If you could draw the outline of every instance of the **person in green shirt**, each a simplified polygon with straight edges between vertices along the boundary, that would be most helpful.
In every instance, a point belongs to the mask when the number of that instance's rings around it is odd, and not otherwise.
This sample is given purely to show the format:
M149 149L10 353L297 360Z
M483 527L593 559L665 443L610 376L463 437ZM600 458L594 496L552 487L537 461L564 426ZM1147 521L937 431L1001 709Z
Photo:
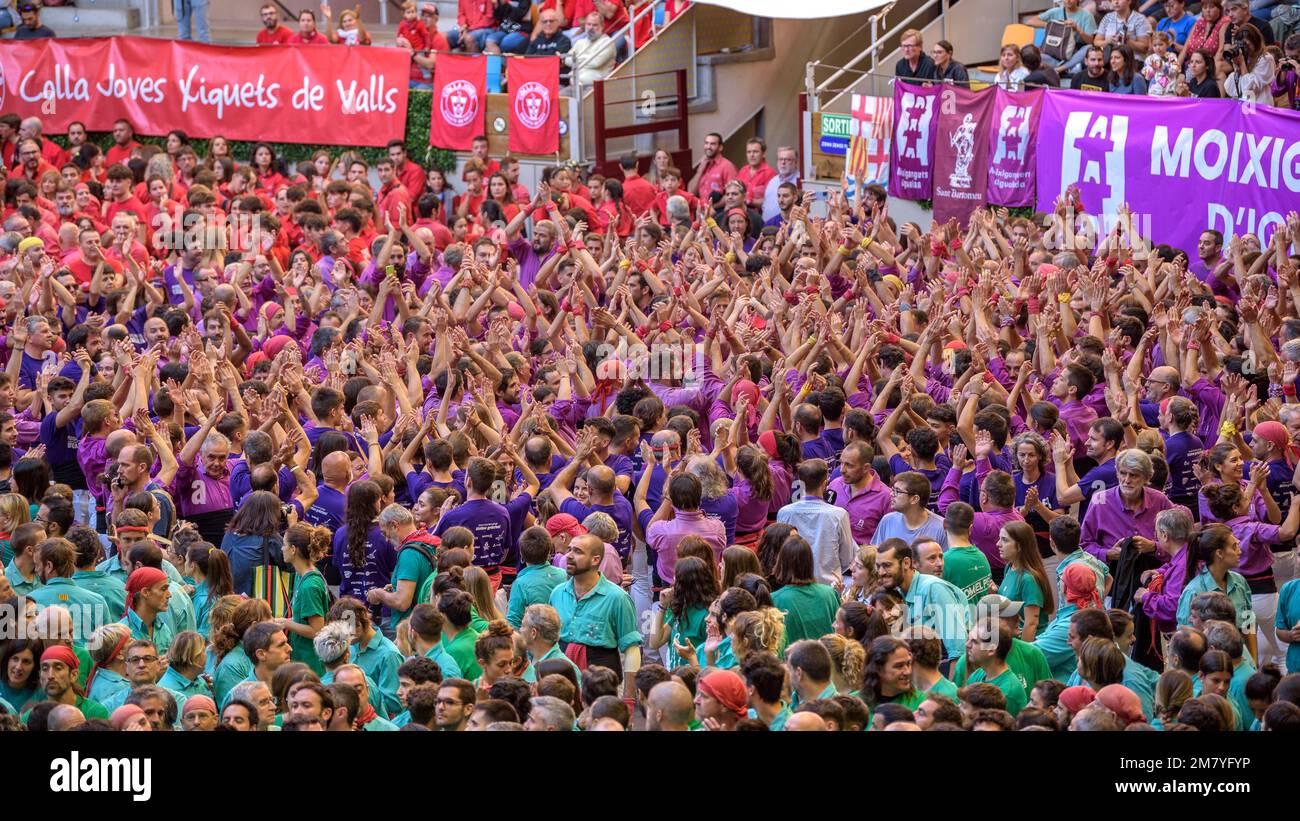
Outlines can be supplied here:
M378 518L378 526L389 543L396 546L397 558L390 582L385 588L372 588L365 591L366 600L372 605L382 605L392 612L392 623L397 624L408 617L417 601L418 592L426 580L436 575L437 562L435 551L441 539L417 527L411 511L395 503L384 508Z
M357 728L363 731L398 731L397 727L375 710L372 705L370 677L357 664L345 664L335 670L335 684L352 687L357 693L361 707L357 719Z
M1006 711L1014 716L1028 704L1027 691L1016 674L1006 663L1013 638L1012 628L1000 621L983 617L971 631L967 643L966 657L971 665L977 668L970 675L968 684L989 683L1001 690L1006 698Z
M520 628L526 610L533 604L548 604L551 592L568 578L565 571L551 563L553 547L551 535L545 527L535 526L524 531L519 538L519 551L525 565L518 573L510 589L506 619L516 629Z
M699 557L685 556L677 559L673 585L661 591L659 605L652 618L650 634L647 640L650 651L669 643L667 668L672 669L687 663L674 649L678 645L705 646L709 606L718 596L717 580L714 571Z
M91 674L87 679L86 692L88 697L106 706L122 690L130 690L132 684L127 676L126 663L126 649L132 640L131 629L123 623L116 622L101 627L92 635L88 644L94 664Z
M15 529L12 537L13 557L5 567L5 576L14 593L19 596L26 596L42 585L36 568L35 547L46 539L46 530L42 524L34 522L27 522Z
M781 586L772 593L773 604L785 614L785 638L788 646L805 639L816 639L833 631L835 617L840 605L838 594L830 586L816 581L813 552L809 543L797 535L790 535L781 546L774 566L774 582Z
M875 639L867 650L867 657L863 674L862 699L872 713L879 704L897 703L913 711L925 698L925 693L914 687L912 675L914 659L906 641L894 636L882 636Z
M172 584L163 571L152 567L141 567L132 571L127 581L126 617L122 621L131 627L133 636L153 643L160 653L165 653L176 631L172 623L165 615L169 609L172 595Z
M234 594L233 573L228 555L222 550L206 542L199 542L190 546L185 553L185 574L194 579L194 591L191 597L197 631L207 631L210 627L210 614L213 604L224 596Z
M415 655L405 661L398 669L398 685L397 697L404 710L391 718L392 724L399 729L412 721L408 696L412 690L421 686L429 686L436 688L445 676L436 661L422 655Z
M86 698L81 688L77 683L80 661L70 648L62 645L55 645L43 650L40 663L40 686L46 700L77 707L87 719L94 718L109 718L109 713L100 703ZM27 719L26 713L22 718L25 724Z
M566 555L566 569L570 579L553 589L549 603L560 616L562 625L561 638L567 653L580 651L590 663L612 668L623 677L625 697L631 698L635 692L635 673L640 669L642 636L637 628L635 609L628 593L604 577L600 569L604 558L605 544L601 538L587 533L572 540Z
M253 624L271 619L271 608L265 600L249 598L237 605L231 616L231 630L215 638L213 650L219 658L213 677L213 688L218 708L224 710L231 690L240 682L246 679L253 670L253 663L244 652L242 645L243 636Z
M277 623L287 634L292 650L292 660L306 664L319 676L326 671L315 650L313 640L324 625L329 605L329 594L324 577L317 568L317 563L331 551L332 535L328 529L299 522L288 527L282 548L283 557L293 566L296 576L291 603L291 618L278 618Z
M758 719L768 726L769 731L782 731L791 713L789 706L782 701L786 677L786 668L774 654L766 651L756 651L749 654L740 666L740 671L745 680L748 689L750 710L749 717Z
M475 657L474 649L479 633L471 627L473 600L468 592L453 589L443 592L438 601L437 607L444 620L441 641L444 650L455 660L463 675L472 681L482 675L482 670Z
M961 590L972 607L994 587L989 560L981 550L972 544L970 534L975 515L974 508L963 502L951 502L944 511L944 525L950 547L944 554L942 578Z
M186 631L176 636L167 652L168 665L166 670L158 681L158 685L176 694L184 701L193 696L200 695L212 699L213 691L207 679L203 674L206 656L206 641L199 633L191 631Z
M26 595L42 610L53 605L61 606L74 614L73 625L73 641L78 644L84 644L93 632L108 621L109 607L103 596L79 586L72 579L75 569L76 550L72 543L62 538L50 538L40 543L35 550L35 566L43 584Z
M1007 664L1016 675L1028 694L1038 682L1054 677L1044 651L1037 646L1015 637L1014 631L1018 628L1023 607L1022 602L1009 600L999 594L990 594L980 602L979 609L982 614L1001 619L1013 632L1012 647L1006 658ZM974 668L964 653L954 664L952 670L952 681L959 687L966 684ZM1063 644L1064 652L1073 655L1067 642ZM1068 634L1062 637L1063 643L1068 639Z

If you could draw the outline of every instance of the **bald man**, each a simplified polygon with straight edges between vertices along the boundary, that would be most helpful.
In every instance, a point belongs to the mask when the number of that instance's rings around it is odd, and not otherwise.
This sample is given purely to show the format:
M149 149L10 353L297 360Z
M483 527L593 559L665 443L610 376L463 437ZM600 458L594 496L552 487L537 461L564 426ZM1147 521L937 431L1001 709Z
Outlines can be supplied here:
M343 525L346 506L346 489L352 483L353 474L351 456L347 451L335 451L325 456L321 461L321 472L323 480L317 487L318 495L316 500L305 513L306 520L313 525L326 527L335 532Z
M47 729L52 732L59 732L68 731L85 723L86 718L80 709L75 706L67 704L60 704L52 709L47 717Z
M42 159L57 169L69 161L68 154L51 140L43 137L43 123L39 117L28 117L21 122L19 130L19 139L38 139L41 144Z
M550 493L560 512L572 515L581 523L593 512L603 512L612 517L618 529L618 537L612 544L622 558L627 559L632 546L634 511L632 504L623 493L618 493L614 469L596 461L597 434L594 428L586 427L578 439L575 456L572 461L561 470L550 486ZM581 471L585 471L585 479L589 493L588 503L584 504L572 495L572 486Z
M1146 400L1139 403L1145 420L1149 426L1155 427L1159 424L1158 417L1161 403L1168 398L1182 393L1182 389L1179 371L1175 368L1168 366L1155 367L1144 379L1141 375L1141 365L1145 357L1135 356L1129 367L1129 375L1134 383L1144 383Z
M828 727L823 719L815 713L808 711L793 713L787 720L784 729L786 731L828 731Z
M650 692L646 709L647 731L689 731L689 723L693 717L694 707L692 696L688 688L679 682L671 680L656 685Z
M586 663L579 662L579 666L604 666L624 676L624 698L635 697L635 674L640 669L642 636L638 630L632 600L624 589L606 579L600 569L606 546L601 538L588 534L572 539L566 554L566 568L569 578L551 591L549 603L556 610L562 626L560 640L570 658L575 658L575 644Z

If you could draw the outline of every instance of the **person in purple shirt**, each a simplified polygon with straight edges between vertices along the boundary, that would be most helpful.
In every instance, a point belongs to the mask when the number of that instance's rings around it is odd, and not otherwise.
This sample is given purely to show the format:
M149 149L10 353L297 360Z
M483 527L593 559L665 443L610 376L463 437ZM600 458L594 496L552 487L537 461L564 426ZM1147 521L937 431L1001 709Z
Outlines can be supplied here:
M507 484L498 478L497 465L492 460L476 457L471 459L466 471L467 495L466 501L441 514L433 535L440 536L454 526L466 527L474 536L474 564L484 569L495 584L499 583L502 565L514 567L517 559L517 536L521 532L537 489L537 477L522 458L515 458L513 451L506 450L517 468L522 472L526 486L524 492L510 499Z
M938 513L938 498L949 469L952 465L950 458L940 450L940 441L937 432L927 424L915 426L903 438L911 455L905 458L893 440L893 434L898 420L911 404L906 396L890 414L880 429L877 438L881 456L887 457L891 472L895 474L913 471L925 476L931 483L932 494L928 509Z
M1080 547L1102 562L1113 562L1119 559L1122 541L1132 538L1134 548L1141 553L1155 552L1157 558L1163 561L1169 558L1160 552L1155 541L1156 518L1159 513L1173 506L1164 493L1148 486L1153 473L1151 458L1144 451L1135 448L1122 451L1114 460L1118 486L1095 494L1081 524Z
M1015 438L1011 445L1015 461L1015 469L1012 474L1016 489L1015 503L1027 521L1034 529L1040 552L1046 559L1052 555L1049 537L1049 523L1059 515L1057 511L1055 476L1050 470L1052 466L1048 458L1047 445L1040 435L1031 431L1025 431ZM976 468L977 481L982 482L985 475L993 469L991 464L977 459Z
M382 503L382 492L377 484L368 480L361 480L348 487L345 523L333 536L332 565L340 576L339 592L341 596L351 596L364 600L365 591L375 587L384 588L389 582L398 559L394 547L384 536L378 524L378 517ZM378 605L371 605L372 615L379 616L382 608Z
M585 427L577 443L575 457L554 479L549 492L559 511L573 516L580 522L596 510L610 515L618 528L618 539L612 543L621 557L626 558L631 551L633 534L633 506L626 496L617 492L614 473L607 465L586 466L595 449L596 430ZM572 489L575 480L584 468L589 497L585 504L573 496Z
M177 501L179 516L193 522L205 540L215 544L221 544L227 524L233 516L233 501L230 484L230 443L227 437L213 429L226 412L219 406L187 442L177 458L178 470L168 490Z
M1139 578L1143 586L1135 592L1134 600L1141 605L1144 611L1156 624L1161 633L1171 633L1176 627L1177 606L1186 581L1186 551L1196 525L1189 510L1181 506L1174 506L1158 513L1155 520L1155 542L1157 551L1171 558L1158 569L1144 571Z
M697 455L688 460L688 470L700 480L702 488L700 508L706 517L717 519L723 523L726 536L726 544L731 546L735 541L738 506L737 501L729 492L727 476L711 455Z
M1169 466L1169 498L1173 503L1185 505L1191 510L1195 510L1200 484L1196 474L1196 467L1204 452L1204 443L1194 432L1198 417L1195 403L1183 396L1172 396L1162 402L1159 411L1159 420L1165 436L1166 460Z
M840 467L840 476L830 481L828 488L829 502L847 511L854 540L859 544L869 543L883 517L891 511L892 492L890 486L882 481L871 466L874 455L869 445L864 442L854 441L847 444L841 454Z
M544 183L538 187L537 196L531 208L521 207L518 213L506 226L505 232L509 242L507 249L512 257L519 263L518 281L526 290L533 285L542 266L550 256L566 249L556 247L558 230L555 222L546 218L549 201L549 189ZM520 233L529 214L538 217L534 223L531 241ZM586 250L580 250L578 254L584 254Z
M978 482L980 510L975 513L969 533L970 543L979 549L988 559L995 583L1000 581L1006 564L998 548L998 536L1001 528L1007 521L1023 521L1023 516L1015 507L1015 483L1010 474L1000 470L991 470ZM953 450L953 466L949 471L940 493L939 512L945 514L950 504L959 500L958 484L962 474L974 466L961 445ZM987 464L992 450L992 437L982 431L976 438L976 460Z
M1060 408L1060 418L1066 424L1069 444L1077 451L1085 449L1089 428L1098 417L1098 413L1083 401L1094 389L1096 381L1091 371L1082 365L1074 363L1070 363L1065 366L1065 372L1056 378L1051 385L1051 395Z
M1197 467L1201 488L1198 498L1199 522L1210 523L1221 521L1210 509L1205 491L1209 488L1221 484L1235 485L1241 488L1259 520L1276 524L1282 521L1281 509L1272 495L1265 492L1268 488L1266 476L1250 475L1255 463L1246 463L1238 446L1229 442L1220 442L1209 449Z
M803 403L796 407L793 416L793 433L800 441L802 459L823 459L829 462L834 454L827 442L821 436L823 425L823 416L821 411L815 404Z
M1074 457L1074 448L1056 432L1052 434L1049 443L1051 447L1055 471L1057 505L1064 507L1081 502L1080 515L1086 515L1087 506L1091 497L1118 484L1114 462L1116 454L1124 442L1124 426L1112 418L1104 417L1093 422L1089 427L1085 445L1087 456L1097 464L1080 478L1076 473L1072 461Z
M771 468L765 454L756 446L746 445L734 453L729 446L723 453L726 471L736 479L728 492L736 502L736 530L733 543L753 548L757 543L768 520L768 514L774 489Z

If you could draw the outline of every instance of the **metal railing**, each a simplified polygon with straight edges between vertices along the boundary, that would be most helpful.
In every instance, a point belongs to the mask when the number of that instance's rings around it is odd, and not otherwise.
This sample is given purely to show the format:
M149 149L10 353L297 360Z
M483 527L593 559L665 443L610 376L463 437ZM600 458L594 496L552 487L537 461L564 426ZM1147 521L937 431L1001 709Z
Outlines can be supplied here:
M643 5L629 19L628 23L616 31L611 37L616 42L622 35L627 37L627 56L624 62L631 59L640 47L656 39L658 31L653 25L653 12L664 5L661 1ZM579 71L593 64L596 55L594 53L581 63L573 66L571 78L571 88L574 97L582 97L580 85L577 81L577 75ZM646 19L646 15L651 15L651 35L645 43L635 43L636 27L639 21Z

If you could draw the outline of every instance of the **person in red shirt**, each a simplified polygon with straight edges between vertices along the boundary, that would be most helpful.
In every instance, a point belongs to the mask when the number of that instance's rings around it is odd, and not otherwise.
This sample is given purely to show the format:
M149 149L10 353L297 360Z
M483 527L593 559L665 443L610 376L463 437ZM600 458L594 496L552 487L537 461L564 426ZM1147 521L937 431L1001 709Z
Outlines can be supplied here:
M627 153L620 158L620 167L624 178L622 182L623 196L623 201L635 217L639 217L648 212L655 202L657 194L654 186L637 172L637 163L638 159L635 153Z
M571 40L575 41L584 35L582 23L591 12L598 12L603 19L603 33L612 36L622 28L627 25L630 19L625 5L619 0L576 0L573 7L573 16L569 18L569 24L572 28L567 33Z
M57 174L57 168L51 165L42 157L39 139L20 139L18 146L18 157L19 165L14 176L28 180L36 185L47 172L53 171Z
M699 198L706 199L715 191L721 192L729 180L736 178L736 170L733 164L721 154L723 143L721 135L717 133L708 133L704 142L704 156L696 166L696 171L688 190Z
M397 29L397 46L415 51L423 51L429 49L429 30L421 20L417 10L417 4L412 0L407 0L402 5L403 19Z
M143 269L148 264L149 256L147 247L137 240L137 227L139 223L136 216L129 212L123 211L115 215L111 223L112 238L110 246L102 255L111 262L124 264L127 254Z
M459 0L458 5L457 26L448 33L447 38L451 48L466 51L470 53L478 53L482 51L489 34L495 30L494 5L493 0Z
M17 163L17 151L18 131L21 125L21 120L18 115L11 113L0 115L0 161L4 168L13 168Z
M403 139L394 139L387 144L387 153L394 166L394 172L412 199L416 198L425 190L426 173L420 165L409 160Z
M395 225L399 222L399 207L409 214L414 212L411 194L401 181L397 179L393 160L386 157L378 160L375 167L381 186L377 194L378 204L380 212Z
M501 160L501 172L505 177L510 186L514 200L518 203L525 203L530 201L532 197L527 187L519 183L519 177L521 168L519 160L512 156L508 155Z
M39 117L27 117L21 121L18 134L19 140L28 139L36 140L40 144L42 158L50 165L56 169L66 162L68 157L66 152L51 140L43 136L43 124Z
M146 206L136 198L132 191L132 176L130 170L124 165L115 165L109 169L104 188L104 201L102 213L102 219L110 224L114 216L120 211L131 211L140 218L144 218L147 212Z
M258 143L254 146L251 165L257 177L257 189L269 193L276 191L279 187L289 182L281 172L281 164L270 145L266 143Z
M299 30L288 40L288 44L329 44L328 38L317 29L315 13L309 9L304 9L299 13L298 18Z
M438 9L435 4L426 2L420 5L420 19L428 34L428 41L424 49L413 51L412 81L427 85L431 88L434 67L436 62L436 52L450 52L451 48L446 36L438 30Z
M483 174L478 163L472 163L467 164L464 175L467 187L465 193L454 197L454 209L457 216L472 217L478 213L487 195L483 181Z
M489 199L496 201L501 207L506 222L509 223L520 210L514 196L509 182L503 172L496 172L489 177L487 191Z
M114 124L112 133L114 144L107 152L104 163L109 167L120 163L125 164L130 158L132 152L140 147L139 143L134 140L134 132L133 127L126 119L118 119Z
M562 213L577 209L583 211L589 228L598 224L599 220L594 207L590 200L581 194L576 192L573 173L567 167L561 166L554 169L551 173L549 179L543 178L549 187L551 200L556 203Z
M67 259L65 266L73 275L79 285L90 283L95 269L102 261L116 275L122 272L121 264L106 258L103 253L100 235L94 231L82 231L78 238L78 250Z
M737 177L746 187L746 202L752 207L761 207L767 184L776 174L776 170L765 162L766 143L762 138L752 137L746 143L746 165L737 173Z
M597 211L598 223L595 227L598 232L604 233L608 231L610 225L614 225L614 233L622 240L631 235L635 227L635 214L625 202L625 185L618 180L606 179L603 183L604 198Z
M472 159L477 160L484 178L500 170L500 164L489 156L489 142L487 137L482 134L473 138L471 146ZM462 176L462 181L469 182L465 173L469 168L468 162Z
M294 35L291 29L281 24L279 8L274 3L267 3L260 8L260 15L263 29L258 32L256 39L257 45L281 45L290 43Z
M652 210L661 226L668 227L670 223L667 205L668 200L674 196L681 196L686 200L690 213L695 214L699 207L699 199L688 191L681 189L681 171L674 166L670 166L661 173L661 183L662 189L656 198Z

